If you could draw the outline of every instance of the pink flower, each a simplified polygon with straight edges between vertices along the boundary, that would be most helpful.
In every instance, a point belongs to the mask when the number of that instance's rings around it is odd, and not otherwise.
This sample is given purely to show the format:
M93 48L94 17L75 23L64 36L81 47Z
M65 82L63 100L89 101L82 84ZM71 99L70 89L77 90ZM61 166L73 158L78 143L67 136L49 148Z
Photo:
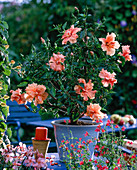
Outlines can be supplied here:
M73 25L69 28L71 29L66 30L63 36L62 35L63 42L62 40L62 44L66 44L68 41L72 44L77 42L78 35L76 33L82 30L80 29L82 28L76 28L78 27L74 28L74 25Z
M119 128L118 124L117 126L116 124L115 128Z
M114 83L117 83L117 79L116 81L115 76L117 74L113 73L112 74L106 70L102 69L99 74L99 77L103 79L102 81L101 81L104 87L108 87L110 83L111 87L110 89L112 89L112 85L113 87Z
M99 147L100 149L99 145L95 145L95 148L93 148L99 151Z
M123 125L122 130L123 131L125 131L125 127Z
M97 128L96 127L95 132L100 132L100 130L101 129Z
M135 154L130 157L132 158L136 158L136 154Z
M97 161L96 159L94 162L95 164L99 162Z
M74 145L72 144L69 146L74 147Z
M82 161L81 160L80 165L83 165L84 163L84 161Z
M45 41L42 37L40 38L42 43L43 43L44 45Z
M104 131L106 130L102 129L102 133L106 132Z
M59 53L57 54L53 53L53 57L50 58L49 62L50 68L54 70L55 71L59 71L59 72L65 69L64 63L65 59L66 56L63 55Z
M127 144L131 144L132 146L133 142L127 141Z
M76 151L79 153L82 151L78 150Z
M130 46L128 45L124 45L126 46L122 46L122 53L118 53L122 56L125 57L125 61L131 61L133 59L131 57L133 56L129 55L130 53L130 48L129 50Z
M106 37L106 39L104 38L99 38L99 41L103 42L102 43L101 47L103 51L107 51L107 55L113 56L115 53L115 49L117 49L121 46L120 45L117 40L116 42L115 39L116 35L113 33L112 32L109 36L109 32Z
M118 170L118 167L115 167L114 170Z
M106 163L109 163L109 160L106 160Z
M103 119L104 117L104 113L101 112L101 106L100 108L99 104L95 104L89 103L91 104L87 106L87 109L86 116L88 116L94 120L99 119Z
M106 126L110 126L110 120L108 118L106 125Z
M126 157L128 155L125 153L123 153L123 156Z
M86 132L85 135L84 133L85 137L90 135L89 134L86 130Z
M30 101L31 103L35 97L34 104L36 107L37 105L38 104L43 104L43 101L47 98L48 94L49 93L45 92L46 88L44 85L38 85L36 83L30 84L29 84L27 88L26 86L26 90L25 88L27 95L26 100Z
M79 85L75 85L74 89L76 92L76 93L81 95L82 98L83 96L83 100L86 101L87 101L89 96L90 99L94 99L95 97L96 90L92 91L93 87L93 82L92 84L90 79L88 83L85 83L87 82L83 79L81 78L77 80L80 82L78 83L83 83L84 85L84 89L83 87Z
M21 94L21 89L18 88L18 89L14 91L15 90L10 90L10 93L12 93L11 97L11 101L15 101L14 100L19 104L24 104L26 101L25 97L25 93Z
M83 138L79 138L79 141L83 140L81 139Z

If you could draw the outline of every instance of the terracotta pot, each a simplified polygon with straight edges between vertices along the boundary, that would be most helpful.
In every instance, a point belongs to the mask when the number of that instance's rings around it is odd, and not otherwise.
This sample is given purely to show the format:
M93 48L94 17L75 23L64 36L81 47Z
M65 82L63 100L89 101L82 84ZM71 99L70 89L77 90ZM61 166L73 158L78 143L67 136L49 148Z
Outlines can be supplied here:
M34 151L38 150L40 154L41 153L42 153L45 159L45 156L48 150L49 144L51 139L41 140L36 140L33 136L32 140Z
M65 135L66 140L69 140L69 138L73 136L74 138L78 138L76 139L70 140L70 145L72 142L73 144L81 138L83 139L80 141L87 141L89 139L96 138L94 137L98 138L99 132L95 132L95 130L99 124L100 124L102 127L103 123L95 123L95 125L65 125L60 123L65 121L63 120L55 120L50 123L52 124L54 128L54 132L57 148L59 155L60 161L62 161L63 162L68 160L67 153L68 152L64 152L63 154L63 149L60 147L59 146L61 145L61 141L64 139L65 141L64 137ZM96 143L97 142L94 142L89 144L90 156L90 158L93 158L94 151L94 147ZM81 120L88 123L91 123L91 120ZM85 137L86 130L90 135Z

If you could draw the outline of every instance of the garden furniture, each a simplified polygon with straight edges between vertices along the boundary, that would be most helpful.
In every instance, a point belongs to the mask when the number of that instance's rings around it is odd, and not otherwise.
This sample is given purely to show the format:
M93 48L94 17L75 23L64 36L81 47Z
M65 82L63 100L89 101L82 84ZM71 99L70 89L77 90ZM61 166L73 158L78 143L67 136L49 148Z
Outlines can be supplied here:
M46 157L49 157L50 159L51 155L53 156L54 154L55 158L52 160L54 160L53 163L55 162L59 164L56 165L52 164L51 165L48 161L47 165L48 163L48 168L50 168L56 170L67 170L65 164L65 163L59 161L59 157L58 153L47 153ZM130 154L130 150L129 150L125 148L123 148L123 152L128 153ZM94 156L95 160L97 157ZM130 170L130 166L129 169Z
M51 123L51 121L56 120L56 118L54 119L43 120L35 121L28 122L26 123L27 125L36 126L34 127L38 126L50 128L52 129L53 127ZM137 120L136 118L136 123L132 125L127 124L123 126L125 127L125 130L127 133L130 129L131 130L137 129ZM107 132L110 133L112 132L112 130L108 125L107 127ZM122 129L120 128L115 128L114 126L114 131L117 132L118 132ZM58 120L61 119L59 120L63 119L68 120L70 119L67 117L63 117L58 119ZM106 118L110 120L110 116L112 115L108 115L108 118ZM104 118L103 122L105 123L106 121ZM105 125L106 124L102 125L105 126ZM80 118L83 119L85 118ZM122 125L121 127L123 127Z
M28 125L26 124L33 121L35 121L36 122L41 120L41 118L38 112L34 113L31 113L33 112L27 110L24 106L25 105L17 105L19 104L15 101L11 102L13 101L7 100L7 104L9 107L9 112L10 114L7 119L7 124L9 125L14 124L15 126L14 131L15 129L17 136L17 140L19 141L15 142L10 142L14 145L18 145L20 141L21 142L22 142L28 145L32 145L32 141L31 140L29 141L21 141L19 133L19 129L21 128L22 124ZM56 147L56 146L55 142L50 142L49 147L50 148ZM29 106L31 105L29 104L28 104Z

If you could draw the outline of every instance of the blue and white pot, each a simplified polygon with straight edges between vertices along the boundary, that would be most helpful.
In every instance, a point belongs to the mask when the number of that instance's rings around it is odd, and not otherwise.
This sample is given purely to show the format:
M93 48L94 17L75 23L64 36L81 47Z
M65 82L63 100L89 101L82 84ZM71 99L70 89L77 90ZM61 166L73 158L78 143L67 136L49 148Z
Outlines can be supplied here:
M95 125L68 125L60 124L64 122L64 120L56 120L51 122L54 128L54 132L57 148L59 155L60 161L64 161L63 162L68 160L67 153L68 152L64 152L63 154L63 150L61 146L61 142L64 138L65 141L64 137L65 135L66 140L70 141L70 143L71 145L72 143L75 144L77 140L78 142L80 137L81 138L82 138L81 142L89 140L89 139L98 138L99 132L96 132L95 130L99 124L100 124L102 127L103 123L95 123ZM90 157L92 160L94 153L94 147L96 143L95 140L94 142L89 144ZM91 123L91 120L81 120L88 123ZM84 137L87 131L89 134L89 136ZM76 139L70 140L71 137L78 138Z

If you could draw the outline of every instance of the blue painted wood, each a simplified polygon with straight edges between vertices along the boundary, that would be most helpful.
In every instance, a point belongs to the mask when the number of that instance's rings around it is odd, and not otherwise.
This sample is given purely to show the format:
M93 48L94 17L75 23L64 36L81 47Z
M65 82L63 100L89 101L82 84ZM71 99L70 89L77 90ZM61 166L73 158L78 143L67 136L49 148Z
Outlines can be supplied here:
M57 165L53 165L55 166L50 165L49 161L48 163L47 161L47 167L54 170L67 170L66 165L65 167L65 163L59 161L59 157L58 153L47 153L46 157L47 155L47 157L51 157L51 155L54 155L55 157L56 158L52 160L54 160L53 163L56 162L59 164Z
M13 101L8 100L7 103L7 104L9 107L9 115L7 119L7 124L15 124L16 126L15 128L17 135L18 142L12 142L13 145L19 145L19 142L22 142L28 145L32 145L32 141L31 140L29 141L21 141L19 134L19 130L21 126L21 124L28 124L26 123L34 121L36 122L41 120L41 118L38 112L37 113L33 113L27 110L23 104L21 105L20 105L15 101L11 102ZM49 147L50 148L56 147L56 143L54 142L50 142ZM26 104L29 106L31 106L31 104L29 103Z

